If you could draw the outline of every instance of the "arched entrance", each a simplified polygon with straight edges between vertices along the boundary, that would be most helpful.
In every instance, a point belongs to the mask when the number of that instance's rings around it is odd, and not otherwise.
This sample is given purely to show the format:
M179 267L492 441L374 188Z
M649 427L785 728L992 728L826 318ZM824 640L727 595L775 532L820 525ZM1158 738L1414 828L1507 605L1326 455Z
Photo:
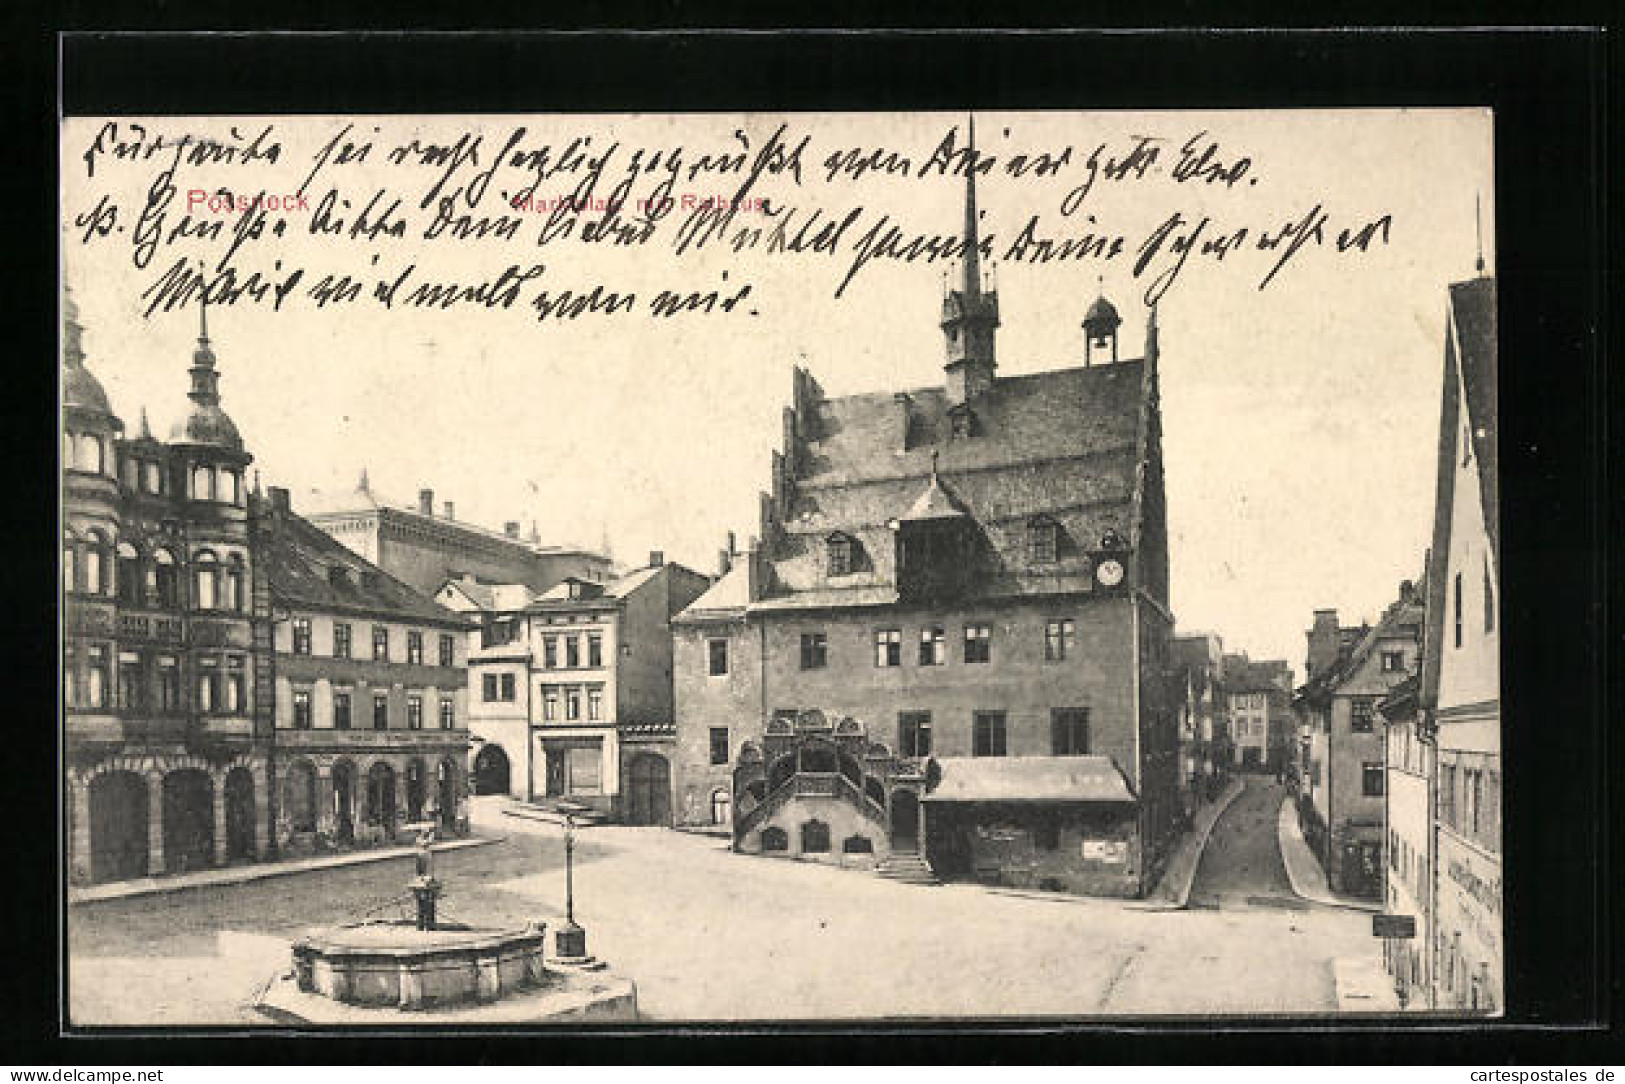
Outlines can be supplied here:
M299 760L291 764L287 773L284 791L284 807L290 830L295 833L310 833L315 831L317 819L317 783L315 770L308 760Z
M396 812L395 773L389 764L380 761L373 764L368 773L367 784L366 821L369 825L380 827L388 834L393 834Z
M419 760L413 759L406 767L406 821L417 822L423 819L425 795L424 764Z
M448 759L441 759L437 769L437 798L440 824L443 828L450 829L455 827L457 810L457 772L456 765Z
M891 807L891 846L894 851L918 851L919 815L918 798L913 790L900 789L893 792Z
M337 761L332 768L332 777L336 840L343 842L352 842L354 838L356 775L354 766L347 761Z
M510 793L510 760L501 747L493 743L486 743L475 757L474 766L474 794L481 795Z
M718 788L712 792L710 800L710 819L712 824L718 826L731 826L732 820L732 804L731 797L726 789Z
M163 832L166 867L169 872L179 873L206 868L210 865L214 828L212 783L208 774L200 769L182 769L169 773L163 779Z
M637 825L669 826L671 818L670 783L670 769L668 761L662 756L651 753L640 753L630 762L626 823Z
M232 861L252 857L254 852L255 822L254 783L252 774L247 768L237 767L228 772L225 783L226 830L227 860Z
M148 875L148 816L149 800L146 782L139 774L127 771L110 771L97 776L89 784L91 859L91 876L94 881L118 880Z

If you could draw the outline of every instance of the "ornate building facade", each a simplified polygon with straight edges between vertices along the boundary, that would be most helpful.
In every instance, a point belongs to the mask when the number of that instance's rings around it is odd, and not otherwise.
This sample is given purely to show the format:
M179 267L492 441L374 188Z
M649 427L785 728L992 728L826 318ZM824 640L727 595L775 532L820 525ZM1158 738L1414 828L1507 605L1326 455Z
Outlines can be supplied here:
M1171 629L1155 315L1149 315L1144 358L1118 359L1119 315L1102 296L1085 314L1085 364L1053 371L1000 376L997 369L998 297L982 279L973 169L968 167L960 280L943 301L944 382L931 388L831 397L799 367L760 513L759 545L679 619L676 640L681 787L694 790L697 819L721 807L725 751L735 848L842 864L927 867L936 874L1090 893L1136 895L1146 890L1164 858L1178 818L1177 737L1168 668Z
M255 551L270 583L269 614L274 658L276 838L280 852L295 854L393 841L404 824L436 822L443 833L462 834L468 829L466 620L361 558L292 511L286 489L271 488L267 499L254 498Z
M268 586L252 548L244 471L252 460L234 424L220 405L216 364L204 317L191 367L190 407L165 443L153 438L144 409L136 435L128 438L99 381L87 367L76 305L63 297L62 585L64 762L68 871L75 884L180 872L268 856L272 849L269 819L271 715L264 605Z

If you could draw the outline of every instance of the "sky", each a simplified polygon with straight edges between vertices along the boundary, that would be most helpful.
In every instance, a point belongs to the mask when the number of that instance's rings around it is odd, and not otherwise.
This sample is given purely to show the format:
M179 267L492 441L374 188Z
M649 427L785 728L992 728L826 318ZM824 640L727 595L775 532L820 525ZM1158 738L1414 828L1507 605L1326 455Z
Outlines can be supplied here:
M404 504L429 487L466 522L536 524L545 542L609 547L622 564L639 565L650 550L710 573L727 531L752 535L795 364L809 368L829 395L940 385L944 355L938 315L950 259L870 257L841 288L867 234L958 235L963 221L963 176L928 164L949 133L963 147L964 114L167 118L75 118L62 123L62 271L81 312L88 361L131 433L144 406L160 439L183 413L199 306L149 312L150 292L173 263L219 267L238 217L200 204L178 232L190 191L293 193L305 180L309 208L287 211L284 234L247 239L226 262L243 275L306 271L278 312L268 303L211 301L209 321L223 398L266 484L288 487L297 511L313 490L349 490L364 467L375 491ZM1000 295L999 373L1020 374L1082 364L1082 314L1100 291L1122 312L1121 355L1141 356L1152 281L1176 263L1171 240L1206 218L1198 243L1249 231L1221 257L1196 246L1158 299L1173 608L1180 631L1218 631L1227 650L1290 661L1300 681L1311 611L1335 606L1346 623L1373 618L1421 568L1430 525L1447 284L1472 277L1476 252L1494 272L1493 118L1484 109L1189 113L976 113L980 225ZM514 148L606 154L602 196L642 149L635 198L652 189L675 148L687 163L743 152L748 171L782 125L784 150L750 191L823 222L858 213L830 252L769 252L771 218L748 206L733 215L743 248L718 241L677 251L678 209L644 245L583 240L580 229L537 245L546 213L518 212L514 239L457 237L418 205L446 168L413 159L424 146L481 140L439 193L470 192L480 170L492 168L484 199L455 213L495 218L524 183L525 168L495 154L521 126ZM268 125L279 155L174 167L174 189L150 263L135 265L142 206L174 155L150 150L157 134L205 136L239 149ZM478 282L508 267L542 266L513 307L386 308L370 298L376 280ZM331 188L346 230L374 191L401 200L402 237L322 233L317 198ZM1010 248L1032 217L1043 237L1122 236L1119 255L1043 262ZM599 287L637 295L629 311L539 319L530 297ZM733 294L749 284L733 311L651 316L647 303L662 289ZM1261 289L1259 285L1291 240L1266 253L1255 242L1320 207L1327 215L1321 244L1309 239ZM361 300L317 306L308 291L327 273L364 281ZM732 195L741 172L676 180L674 196ZM877 147L907 159L907 169L829 172L826 161L867 162ZM1385 219L1387 240L1339 253L1336 233ZM1182 223L1136 274L1138 250L1175 213ZM540 181L536 197L568 196L586 167ZM368 155L345 163L322 150L339 132Z

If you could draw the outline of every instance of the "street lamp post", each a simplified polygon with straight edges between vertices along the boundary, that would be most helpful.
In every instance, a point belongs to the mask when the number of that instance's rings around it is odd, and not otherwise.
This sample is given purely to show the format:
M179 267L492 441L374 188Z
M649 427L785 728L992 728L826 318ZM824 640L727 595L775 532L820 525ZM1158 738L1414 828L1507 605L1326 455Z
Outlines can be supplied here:
M575 847L575 838L573 817L567 814L565 824L566 890L566 921L555 931L555 955L558 960L566 963L587 961L586 944L586 931L575 921L573 911L573 855Z

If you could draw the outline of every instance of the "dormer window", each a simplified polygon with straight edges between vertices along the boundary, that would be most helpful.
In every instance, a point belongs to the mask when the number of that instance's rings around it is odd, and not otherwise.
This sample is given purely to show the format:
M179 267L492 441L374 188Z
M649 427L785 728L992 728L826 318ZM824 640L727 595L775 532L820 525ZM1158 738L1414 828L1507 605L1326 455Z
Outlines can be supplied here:
M950 409L948 415L951 437L958 439L965 439L975 436L980 430L974 413L968 405L961 404Z
M855 569L857 544L850 536L840 533L835 533L826 538L827 574L832 578L851 574Z
M1058 560L1060 547L1060 525L1051 517L1040 515L1028 521L1027 528L1027 546L1029 563L1036 565L1053 564Z
M332 587L343 589L353 587L353 582L349 570L342 566L331 566L328 571L329 582Z

